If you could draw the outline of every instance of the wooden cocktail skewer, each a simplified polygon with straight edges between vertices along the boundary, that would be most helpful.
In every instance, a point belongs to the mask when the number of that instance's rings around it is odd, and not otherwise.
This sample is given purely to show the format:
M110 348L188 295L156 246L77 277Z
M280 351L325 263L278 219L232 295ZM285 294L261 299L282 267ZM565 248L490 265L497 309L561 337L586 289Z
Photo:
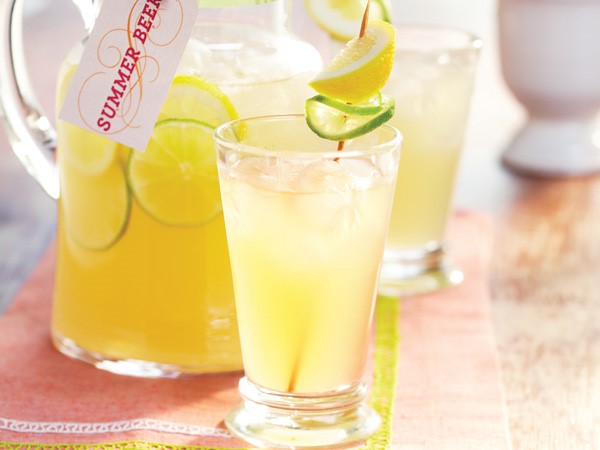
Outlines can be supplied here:
M364 37L368 23L369 14L370 6L370 0L368 0L362 20L359 34L359 38ZM339 141L338 144L337 151L339 151L343 150L345 145L345 141Z
M367 3L364 14L363 15L361 26L359 34L359 37L363 37L365 35L367 26L368 24L370 5L370 0L368 0Z
M293 366L289 384L287 390L289 392L294 392L296 386L299 370L300 363L302 356L303 351L299 351ZM364 37L368 23L370 4L370 0L368 0L362 20L359 34L359 38ZM345 141L338 141L337 151L342 151L345 145Z

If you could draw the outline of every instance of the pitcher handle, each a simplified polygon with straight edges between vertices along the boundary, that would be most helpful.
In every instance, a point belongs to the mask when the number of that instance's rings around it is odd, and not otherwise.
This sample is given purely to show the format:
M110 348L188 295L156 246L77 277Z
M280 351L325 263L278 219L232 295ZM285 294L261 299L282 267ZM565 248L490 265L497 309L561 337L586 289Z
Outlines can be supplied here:
M56 147L56 133L49 120L43 113L32 87L26 67L23 49L23 39L22 26L24 0L6 0L0 2L0 62L0 117L3 121L7 130L8 138L14 152L30 174L52 198L57 199L59 195L59 186L58 173L54 158Z

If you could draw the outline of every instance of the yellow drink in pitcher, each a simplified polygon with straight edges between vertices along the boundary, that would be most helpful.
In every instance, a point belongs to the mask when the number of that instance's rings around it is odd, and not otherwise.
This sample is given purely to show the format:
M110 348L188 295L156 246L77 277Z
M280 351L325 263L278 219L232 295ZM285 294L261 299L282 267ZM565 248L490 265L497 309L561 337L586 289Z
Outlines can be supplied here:
M59 221L53 328L55 333L76 342L78 347L116 359L136 359L180 366L180 371L219 371L240 369L241 358L238 344L235 310L229 299L233 297L222 215L205 224L192 227L170 227L155 220L142 210L135 201L131 201L127 230L117 243L106 249L87 249L74 240L65 224L65 209L62 201L59 207ZM90 184L69 179L68 169L63 169L64 187L78 195L89 195ZM67 193L64 201L71 201Z
M58 160L61 182L58 224L57 261L52 326L54 343L62 352L115 372L147 376L175 376L180 373L204 373L242 370L242 363L212 134L216 125L251 111L255 114L284 110L302 111L304 99L309 93L306 82L319 67L311 62L305 72L287 76L274 70L261 73L261 77L249 77L237 72L207 71L210 66L197 61L201 44L192 40L187 49L145 153L138 152L63 122L58 123ZM77 63L79 47L61 69L58 100L61 105ZM268 55L258 61L267 69L269 63L280 68ZM257 102L264 89L272 94ZM207 79L219 80L222 90ZM242 62L250 70L256 62Z

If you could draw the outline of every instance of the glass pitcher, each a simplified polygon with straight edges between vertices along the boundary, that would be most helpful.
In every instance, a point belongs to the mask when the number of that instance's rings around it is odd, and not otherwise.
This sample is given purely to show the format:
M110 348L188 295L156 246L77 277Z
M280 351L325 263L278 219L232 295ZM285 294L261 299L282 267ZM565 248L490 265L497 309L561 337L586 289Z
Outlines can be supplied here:
M4 38L8 44L0 47L0 98L11 144L21 160L49 195L58 200L57 254L52 319L52 341L60 352L113 372L141 376L177 376L184 373L207 373L236 371L242 368L229 262L215 166L198 169L197 161L182 148L207 145L213 157L211 130L225 118L201 116L216 106L229 117L302 112L305 99L312 95L306 83L322 67L318 51L288 32L288 1L246 2L253 6L202 7L155 129L157 141L176 143L164 153L138 152L59 120L55 131L38 107L24 68L20 29L23 0L11 0L0 4L0 22L7 25ZM56 106L60 107L83 51L85 39L69 52L58 74ZM75 0L89 33L101 5L101 0ZM213 103L211 108L204 108L200 100L208 98ZM169 159L176 153L176 164Z

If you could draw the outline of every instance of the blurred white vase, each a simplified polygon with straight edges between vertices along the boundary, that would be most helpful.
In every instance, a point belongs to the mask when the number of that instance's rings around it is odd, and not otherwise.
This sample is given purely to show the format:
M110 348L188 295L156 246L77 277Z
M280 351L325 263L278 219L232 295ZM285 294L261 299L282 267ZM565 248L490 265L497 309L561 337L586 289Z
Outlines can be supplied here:
M528 122L517 134L502 155L502 161L509 169L523 174L546 177L580 176L600 172L600 144L597 131L595 139L594 121L600 108L600 0L499 0L499 39L502 70L506 83L529 114Z
M42 12L51 4L51 0L25 0L24 12L27 17L33 16Z

